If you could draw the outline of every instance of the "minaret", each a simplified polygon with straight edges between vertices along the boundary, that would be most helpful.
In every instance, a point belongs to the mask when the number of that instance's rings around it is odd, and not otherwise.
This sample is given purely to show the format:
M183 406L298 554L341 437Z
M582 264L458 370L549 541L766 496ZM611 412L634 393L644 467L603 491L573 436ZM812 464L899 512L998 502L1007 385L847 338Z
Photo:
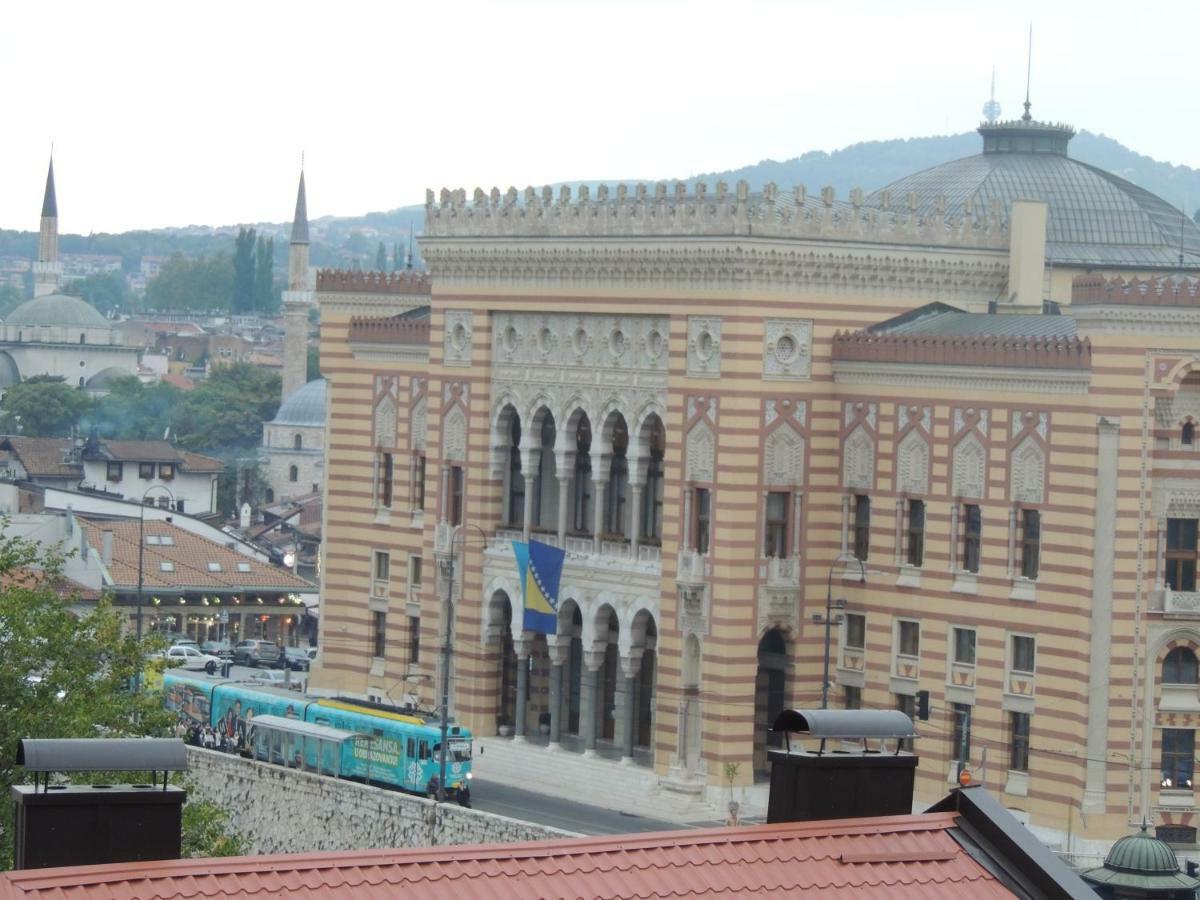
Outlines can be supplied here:
M62 275L62 265L58 260L58 218L53 166L53 160L51 156L47 177L40 223L38 259L33 265L34 283L34 297L40 297L57 292L61 283Z
M302 168L289 247L288 286L283 295L284 319L284 352L282 386L283 400L306 383L307 360L308 311L314 297L309 285L309 237L304 174Z

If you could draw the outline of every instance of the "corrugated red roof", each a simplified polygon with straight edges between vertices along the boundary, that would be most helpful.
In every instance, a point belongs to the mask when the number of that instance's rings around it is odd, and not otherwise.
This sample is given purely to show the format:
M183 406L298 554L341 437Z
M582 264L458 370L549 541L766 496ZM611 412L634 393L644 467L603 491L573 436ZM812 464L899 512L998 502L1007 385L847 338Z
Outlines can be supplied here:
M13 872L0 876L0 898L54 898L58 900L237 897L408 898L555 898L734 896L809 896L831 898L885 897L889 900L953 898L1010 898L1014 895L969 855L948 832L959 822L957 812L921 815L713 829L485 846L463 846L136 863Z

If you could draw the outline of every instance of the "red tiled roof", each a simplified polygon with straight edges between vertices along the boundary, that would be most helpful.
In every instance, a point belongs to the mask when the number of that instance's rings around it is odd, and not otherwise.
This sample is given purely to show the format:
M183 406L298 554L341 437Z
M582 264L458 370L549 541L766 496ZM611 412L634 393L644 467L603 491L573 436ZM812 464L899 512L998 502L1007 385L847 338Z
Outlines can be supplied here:
M72 463L63 461L73 447L72 438L36 437L13 436L4 438L30 477L78 478L82 476L82 467L78 462Z
M463 846L136 863L11 872L0 875L0 898L54 898L58 900L121 900L125 898L306 897L364 900L379 898L488 898L573 897L804 896L835 898L885 897L889 900L954 898L1010 898L1014 895L960 846L948 832L960 820L956 812L921 815L697 830L473 847Z
M162 520L145 521L144 535L155 542L147 541L142 560L143 587L149 591L204 590L220 593L233 593L245 589L285 592L307 592L315 589L312 584L284 569L262 562ZM139 521L135 519L92 519L81 515L76 517L86 531L88 544L94 553L101 553L103 546L103 531L113 531L112 561L106 564L115 590L135 590L138 583L139 541ZM163 546L157 539L168 534L174 542ZM162 562L173 564L173 571L162 571ZM209 563L220 564L220 571L210 571ZM249 567L249 571L238 571L238 563Z
M183 375L169 373L161 376L160 380L184 391L194 390L196 386L192 380Z

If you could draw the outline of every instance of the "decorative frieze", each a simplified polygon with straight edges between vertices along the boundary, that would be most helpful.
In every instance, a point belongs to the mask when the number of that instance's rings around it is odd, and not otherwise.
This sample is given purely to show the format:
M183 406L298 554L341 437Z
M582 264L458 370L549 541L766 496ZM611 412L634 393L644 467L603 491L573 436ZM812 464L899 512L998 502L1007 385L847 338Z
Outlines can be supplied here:
M1044 502L1046 461L1044 450L1032 436L1027 436L1012 453L1010 491L1011 501L1019 503L1039 504Z
M764 325L763 376L769 380L808 380L811 375L812 349L812 321L796 319L766 319Z
M685 481L699 483L713 483L715 479L715 437L708 423L701 420L692 427L687 436L685 461Z
M688 318L687 374L692 377L719 377L721 370L721 341L722 319L715 317L698 317L692 316Z
M952 461L952 496L967 499L984 499L987 481L987 452L982 442L974 432L968 432L954 447Z
M447 310L444 317L443 363L448 366L470 366L473 361L472 343L473 327L473 312L469 310Z

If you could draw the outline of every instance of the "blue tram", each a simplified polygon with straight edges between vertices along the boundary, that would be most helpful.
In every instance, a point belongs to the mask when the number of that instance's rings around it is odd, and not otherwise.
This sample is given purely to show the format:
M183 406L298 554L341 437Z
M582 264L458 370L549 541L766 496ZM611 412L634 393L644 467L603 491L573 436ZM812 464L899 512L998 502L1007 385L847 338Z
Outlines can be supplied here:
M254 752L254 716L269 715L294 719L361 735L363 739L347 742L341 748L340 775L390 785L413 793L428 793L435 789L440 769L440 725L423 717L344 700L308 697L292 691L237 682L201 674L170 670L163 675L164 706L178 714L181 729L209 738L208 745L248 754ZM471 778L472 738L468 728L452 724L448 729L446 795L469 805L469 782ZM308 748L303 764L318 769L317 748Z

